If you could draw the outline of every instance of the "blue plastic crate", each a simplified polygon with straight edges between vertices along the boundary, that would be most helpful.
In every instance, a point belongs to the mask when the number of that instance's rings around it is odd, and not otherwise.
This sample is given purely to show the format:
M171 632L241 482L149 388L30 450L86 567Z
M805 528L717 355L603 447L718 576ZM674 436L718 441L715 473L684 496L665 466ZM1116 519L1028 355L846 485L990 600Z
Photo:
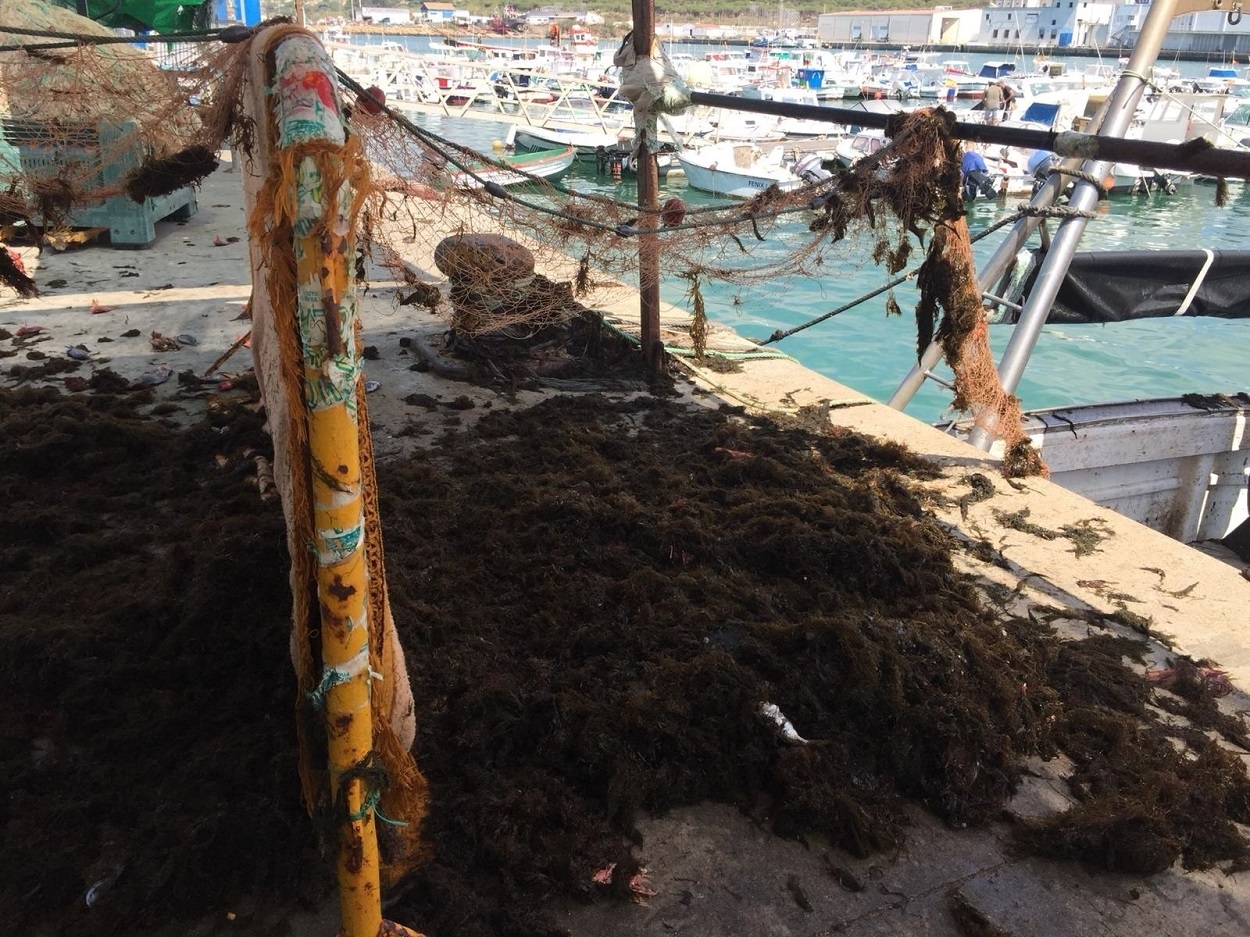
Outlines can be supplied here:
M118 186L142 160L142 148L137 144L126 148L119 143L135 133L134 124L56 125L6 118L0 120L0 172L20 170L27 180L52 180L63 174L85 188ZM108 227L113 246L132 247L149 245L155 238L155 222L166 219L185 220L195 213L198 207L193 186L185 186L167 195L136 202L127 195L110 197L97 205L72 209L65 222L73 228Z

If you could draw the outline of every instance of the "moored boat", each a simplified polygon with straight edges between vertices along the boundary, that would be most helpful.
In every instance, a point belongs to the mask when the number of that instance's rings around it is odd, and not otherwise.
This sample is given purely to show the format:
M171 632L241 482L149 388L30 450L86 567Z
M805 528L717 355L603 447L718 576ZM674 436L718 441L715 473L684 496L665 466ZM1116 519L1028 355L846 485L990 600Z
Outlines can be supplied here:
M456 173L452 179L455 186L465 188L479 188L489 183L505 186L519 185L534 181L534 177L545 179L556 179L571 167L575 159L575 149L571 144L562 148L512 154L503 157L500 161L506 165L502 167L484 163Z
M1239 395L1188 395L1184 397L1127 401L1026 412L1022 428L1048 466L1052 481L1095 502L1186 543L1225 539L1248 522L1246 473L1250 450L1250 397Z
M685 173L689 186L712 194L740 198L749 198L775 187L784 192L804 185L804 179L794 171L794 167L784 162L784 147L775 146L765 150L751 144L739 143L720 143L694 150L686 149L674 154Z
M579 130L528 125L514 125L509 129L507 142L515 146L517 150L534 151L547 151L555 147L573 146L576 160L591 162L596 160L599 153L619 146L619 135L597 127Z

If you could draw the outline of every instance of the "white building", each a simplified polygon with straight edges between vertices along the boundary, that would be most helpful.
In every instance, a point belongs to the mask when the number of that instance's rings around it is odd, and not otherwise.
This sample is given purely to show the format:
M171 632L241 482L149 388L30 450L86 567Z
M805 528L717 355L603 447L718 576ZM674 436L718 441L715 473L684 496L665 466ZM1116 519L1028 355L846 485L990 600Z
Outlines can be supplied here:
M1174 17L1162 47L1165 52L1213 53L1225 55L1250 53L1250 16L1245 16L1237 25L1229 24L1227 11L1203 11ZM1111 38L1115 42L1130 46L1135 44L1150 3L1125 3L1116 8L1110 29Z
M1095 0L1000 0L999 5L982 9L978 41L991 44L1011 44L1069 46L1101 46L1107 44L1111 33L1111 23L1117 4Z
M729 31L726 28L714 23L700 22L692 25L690 34L691 38L710 40L722 40L726 38Z
M427 1L420 4L421 13L428 22L435 23L451 23L456 9L454 4L450 2L431 2Z
M679 23L670 21L663 23L655 23L655 33L657 38L667 41L681 41L688 38L692 35L695 24L689 22Z
M362 20L376 24L387 24L396 25L413 23L413 18L410 9L406 7L379 7L361 6L359 12L359 16Z
M822 43L849 44L864 42L885 42L905 44L936 44L959 45L975 40L981 27L982 10L951 10L938 7L930 10L875 12L846 12L822 14L818 19L817 36Z

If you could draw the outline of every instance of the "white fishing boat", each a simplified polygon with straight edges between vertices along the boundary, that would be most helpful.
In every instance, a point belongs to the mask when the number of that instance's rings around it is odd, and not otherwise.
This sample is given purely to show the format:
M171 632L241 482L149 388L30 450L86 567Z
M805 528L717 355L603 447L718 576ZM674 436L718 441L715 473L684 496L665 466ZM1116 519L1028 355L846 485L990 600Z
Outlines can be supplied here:
M567 146L573 147L577 160L593 162L604 152L621 146L619 132L609 132L599 127L591 127L583 130L527 125L512 125L509 129L505 142L518 150L533 151L544 151Z
M841 135L841 125L818 120L792 117L781 117L775 124L776 130L788 138L815 138ZM754 93L761 99L817 107L821 105L817 92L808 88L760 88ZM743 96L748 97L754 96L748 90Z
M708 136L714 142L726 141L760 143L780 141L785 136L778 128L779 119L771 116L740 112L715 111L711 118L715 123L714 129Z
M1140 106L1125 137L1156 142L1182 143L1203 139L1216 145L1220 144L1221 124L1229 95L1216 93L1175 93L1165 92ZM1196 174L1171 170L1162 170L1125 163L1117 163L1110 168L1114 179L1110 189L1116 193L1140 194L1155 191L1173 193L1178 188L1191 185L1197 180ZM1091 103L1099 100L1097 95L1091 95Z
M507 166L501 167L485 163L456 173L453 177L453 185L463 188L480 188L491 183L503 186L521 185L535 181L535 177L542 179L556 179L572 166L576 156L574 146L568 145L562 148L504 156L501 161Z
M862 158L874 154L887 144L888 139L882 130L862 130L838 141L835 146L836 157L839 164L848 168L852 166Z
M1225 539L1247 523L1247 467L1250 459L1250 397L1242 394L1235 396L1215 395L1120 402L1034 411L1024 415L1023 430L1044 459L1055 482L1102 505L1187 543Z
M766 149L748 143L722 143L705 146L697 150L686 149L674 154L681 166L691 187L716 195L744 198L750 198L775 187L785 192L802 186L805 181L795 170L795 164L787 164L783 159L785 149L781 146L773 146Z

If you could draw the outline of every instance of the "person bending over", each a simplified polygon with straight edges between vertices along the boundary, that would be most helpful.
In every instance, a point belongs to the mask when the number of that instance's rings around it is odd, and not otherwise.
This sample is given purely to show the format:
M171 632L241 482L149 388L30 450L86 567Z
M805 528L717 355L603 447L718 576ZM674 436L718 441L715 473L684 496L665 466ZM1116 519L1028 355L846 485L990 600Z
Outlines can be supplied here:
M961 163L964 198L971 201L979 194L987 198L995 198L997 194L985 160L981 154L975 147L970 145L965 150Z

